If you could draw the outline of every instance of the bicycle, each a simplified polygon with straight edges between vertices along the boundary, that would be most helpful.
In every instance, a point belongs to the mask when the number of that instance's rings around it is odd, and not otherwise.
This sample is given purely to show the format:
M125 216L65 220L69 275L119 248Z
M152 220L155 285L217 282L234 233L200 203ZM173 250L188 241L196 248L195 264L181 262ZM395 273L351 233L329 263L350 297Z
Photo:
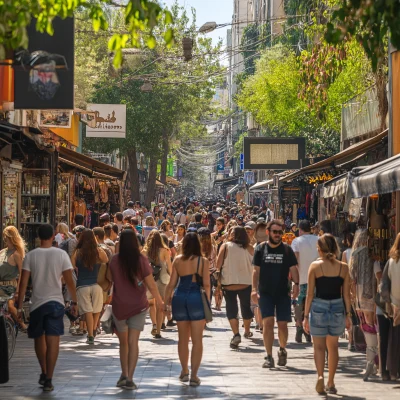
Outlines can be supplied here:
M17 323L14 320L11 315L8 311L8 301L14 297L12 296L0 296L0 316L4 317L6 332L8 347L8 360L10 360L13 356L16 344L16 340L18 333L19 328Z

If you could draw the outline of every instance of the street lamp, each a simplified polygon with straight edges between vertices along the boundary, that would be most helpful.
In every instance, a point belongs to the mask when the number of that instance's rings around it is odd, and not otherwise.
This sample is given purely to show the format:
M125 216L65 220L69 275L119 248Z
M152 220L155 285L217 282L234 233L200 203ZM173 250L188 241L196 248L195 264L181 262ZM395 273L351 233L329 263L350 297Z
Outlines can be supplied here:
M203 34L212 32L213 31L217 28L217 23L215 22L207 22L201 26L198 31L199 33L203 33Z

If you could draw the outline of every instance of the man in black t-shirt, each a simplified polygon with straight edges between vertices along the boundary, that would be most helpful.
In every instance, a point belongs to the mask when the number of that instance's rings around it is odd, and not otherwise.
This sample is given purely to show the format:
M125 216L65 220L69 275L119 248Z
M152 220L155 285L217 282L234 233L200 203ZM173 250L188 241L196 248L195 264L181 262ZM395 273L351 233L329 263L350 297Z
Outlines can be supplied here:
M264 343L267 353L266 360L263 365L264 368L274 368L275 364L272 355L272 350L274 338L274 317L276 316L278 327L280 347L278 354L278 366L285 366L287 361L287 356L286 347L288 335L287 323L291 321L291 296L290 298L291 286L288 279L290 271L291 278L294 283L292 297L297 299L299 290L299 275L297 267L297 259L291 247L281 242L284 231L284 226L282 222L278 220L273 220L268 223L266 232L269 238L268 242L264 242L256 246L253 261L254 268L253 277L252 301L259 304L263 321L263 335Z

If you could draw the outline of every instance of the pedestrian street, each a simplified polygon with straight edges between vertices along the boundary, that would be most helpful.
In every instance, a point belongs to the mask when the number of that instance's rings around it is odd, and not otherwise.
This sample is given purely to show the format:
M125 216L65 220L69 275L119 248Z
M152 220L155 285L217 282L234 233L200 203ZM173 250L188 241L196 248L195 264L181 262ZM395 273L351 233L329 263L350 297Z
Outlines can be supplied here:
M53 381L55 389L52 393L44 393L37 383L40 371L34 352L33 342L23 334L19 334L15 353L10 363L10 381L0 387L0 400L57 399L63 400L142 399L278 399L308 400L321 398L315 392L316 375L311 344L294 344L295 327L291 323L289 327L288 360L287 367L278 367L272 370L261 368L265 355L260 332L255 332L254 337L248 340L242 337L242 342L238 350L232 350L229 345L231 334L223 307L222 312L214 311L214 319L204 334L204 354L199 373L202 383L199 387L194 388L178 381L180 367L177 349L177 331L174 327L162 332L163 338L156 341L150 336L151 325L149 319L141 338L139 362L134 377L138 390L130 391L119 389L115 385L120 375L120 368L118 350L118 340L115 335L101 335L96 338L96 344L92 346L86 344L86 336L75 337L67 333L62 338L60 353ZM341 339L339 366L335 381L339 394L322 398L363 400L398 400L400 396L400 382L383 382L373 377L367 382L363 382L361 374L365 363L365 353L350 353L347 349L347 342ZM275 341L274 357L276 357L277 341ZM66 329L69 323L65 319Z

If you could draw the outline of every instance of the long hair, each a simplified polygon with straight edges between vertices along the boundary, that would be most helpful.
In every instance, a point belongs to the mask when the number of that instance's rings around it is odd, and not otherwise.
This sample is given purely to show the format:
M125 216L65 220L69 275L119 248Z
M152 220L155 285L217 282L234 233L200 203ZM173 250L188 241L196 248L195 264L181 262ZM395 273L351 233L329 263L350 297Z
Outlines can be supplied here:
M397 262L399 261L400 257L400 233L397 234L397 235L394 243L390 250L389 255L389 257L393 259Z
M74 237L69 231L69 230L68 226L64 223L58 223L57 228L58 232L63 235L64 235L64 240L68 238L69 238L73 239Z
M192 257L196 256L201 257L202 255L201 247L198 235L193 232L191 232L186 234L183 240L182 247L182 258L183 260L187 260Z
M168 227L172 225L171 224L168 220L163 220L163 221L160 226L160 228L163 232L167 232L168 231Z
M89 229L85 229L80 235L78 243L76 249L76 259L82 261L83 265L90 270L93 270L95 263L96 265L99 261L98 248L96 240L93 232Z
M168 251L168 246L166 246L162 240L160 233L156 230L152 230L147 238L144 248L145 253L146 252L148 259L155 263L158 263L159 259L159 250L162 249L167 249Z
M247 234L246 229L243 227L237 226L233 226L230 235L230 242L236 243L236 244L245 249L249 246L249 238Z
M183 236L185 236L187 232L186 227L184 224L179 224L177 228L181 228L184 229L184 233Z
M326 233L322 235L322 236L318 238L318 246L321 252L324 253L325 257L329 260L333 260L338 257L339 252L339 248L336 240L334 236L331 234Z
M210 234L202 234L200 235L199 236L198 234L201 247L202 256L208 259L211 257L213 247L212 243L211 236Z
M130 282L135 286L137 286L137 279L138 273L140 266L140 259L141 255L139 249L137 235L133 229L126 229L121 232L119 246L119 253L117 254L120 267L123 273Z
M155 226L155 222L153 217L151 216L147 216L149 217L146 217L145 221L145 225L148 226Z
M11 242L22 259L24 259L25 255L25 252L26 244L16 228L13 226L9 226L5 228L3 232L3 236L8 238Z

